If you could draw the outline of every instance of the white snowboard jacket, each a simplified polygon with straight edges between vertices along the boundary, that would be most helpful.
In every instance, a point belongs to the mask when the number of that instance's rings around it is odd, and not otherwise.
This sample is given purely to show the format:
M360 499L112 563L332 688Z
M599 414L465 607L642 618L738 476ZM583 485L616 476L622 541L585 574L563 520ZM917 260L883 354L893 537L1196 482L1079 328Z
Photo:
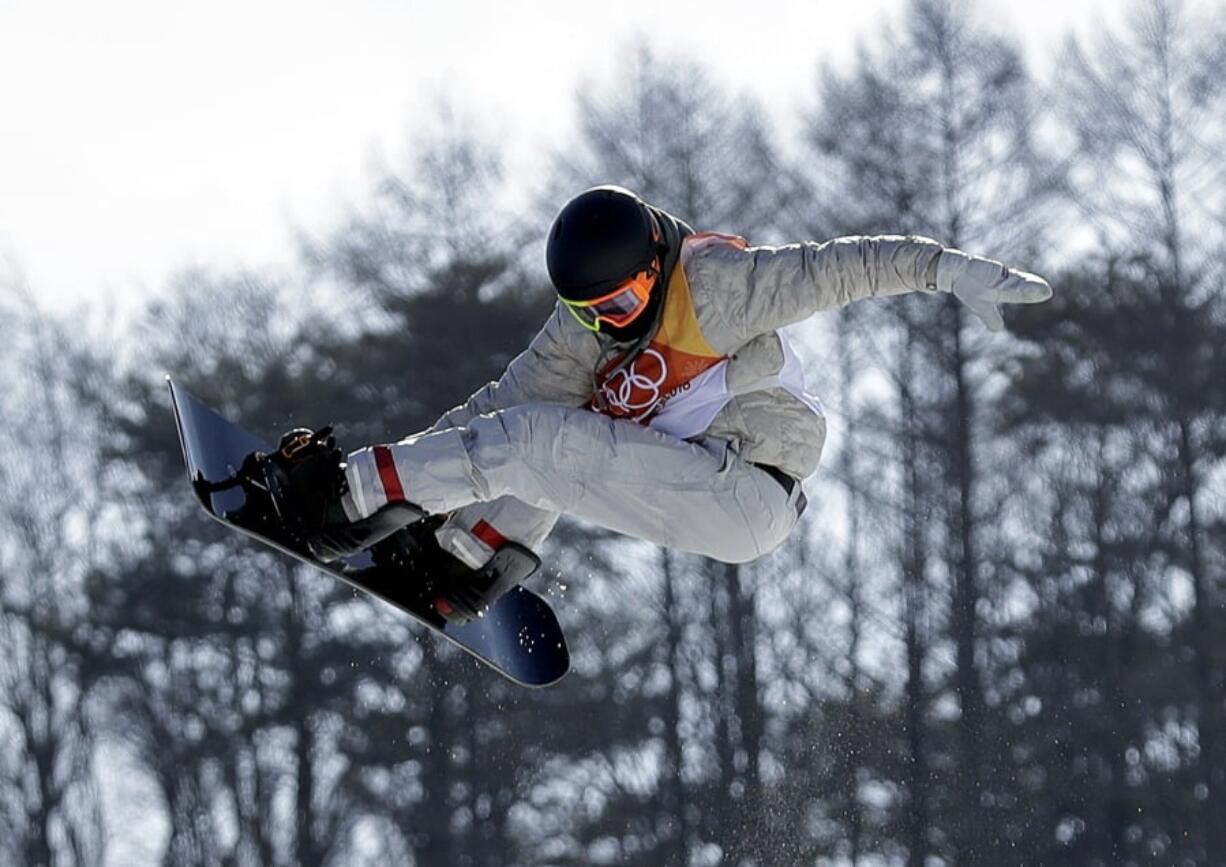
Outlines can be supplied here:
M677 261L667 280L667 294L649 343L630 346L582 328L559 303L527 349L511 362L503 375L442 416L434 429L462 426L475 416L523 404L540 403L581 406L650 426L686 439L708 436L728 440L746 461L777 467L800 480L813 473L819 460L827 429L819 402L806 392L800 363L780 329L818 311L836 309L858 299L932 290L940 244L924 237L857 236L771 247L751 247L740 237L705 233L684 236Z

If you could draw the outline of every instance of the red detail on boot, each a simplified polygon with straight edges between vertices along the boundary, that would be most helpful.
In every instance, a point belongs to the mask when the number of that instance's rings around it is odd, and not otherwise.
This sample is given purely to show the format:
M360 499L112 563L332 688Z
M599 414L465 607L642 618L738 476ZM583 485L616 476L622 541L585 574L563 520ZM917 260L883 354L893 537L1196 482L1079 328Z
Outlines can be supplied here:
M387 446L374 446L373 453L380 478L388 503L406 501L402 485L395 466L394 460Z
M477 538L493 549L497 550L507 543L508 539L499 532L499 531L482 518L472 529L472 534Z
M433 604L437 612L445 617L449 616L454 612L454 608L448 601L440 597L434 600Z

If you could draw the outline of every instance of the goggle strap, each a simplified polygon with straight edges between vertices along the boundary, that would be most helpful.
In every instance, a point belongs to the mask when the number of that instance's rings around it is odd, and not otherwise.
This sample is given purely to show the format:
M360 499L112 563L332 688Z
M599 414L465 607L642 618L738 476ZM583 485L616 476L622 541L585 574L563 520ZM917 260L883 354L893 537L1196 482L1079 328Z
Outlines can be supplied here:
M599 321L594 319L590 322L582 316L579 311L586 308L574 306L568 299L561 299L565 307L581 326L590 331L595 332L599 332Z

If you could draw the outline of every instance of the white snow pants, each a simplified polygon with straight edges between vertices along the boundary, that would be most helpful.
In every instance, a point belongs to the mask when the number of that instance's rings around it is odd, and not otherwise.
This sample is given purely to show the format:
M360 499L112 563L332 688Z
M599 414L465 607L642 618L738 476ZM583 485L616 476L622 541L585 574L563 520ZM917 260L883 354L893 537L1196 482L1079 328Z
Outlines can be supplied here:
M393 444L365 448L349 455L347 471L351 518L368 516L390 501L405 499L434 514L454 513L438 532L440 544L474 567L482 565L507 538L534 549L546 537L563 512L617 532L728 562L746 562L781 546L797 522L801 485L796 483L790 492L770 473L741 459L723 439L709 438L689 442L624 420L613 419L587 410L551 405L525 405L477 417L465 426L413 436Z

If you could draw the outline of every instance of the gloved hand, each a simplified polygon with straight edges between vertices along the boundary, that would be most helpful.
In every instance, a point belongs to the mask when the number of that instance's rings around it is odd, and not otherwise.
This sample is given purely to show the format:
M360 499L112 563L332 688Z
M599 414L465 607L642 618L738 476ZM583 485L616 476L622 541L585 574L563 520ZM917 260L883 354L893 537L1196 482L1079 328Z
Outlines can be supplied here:
M1004 325L999 305L1040 303L1052 297L1052 289L1045 279L1033 274L1008 268L998 261L967 254L960 250L947 248L936 259L935 277L929 287L944 292L951 293L970 309L992 331L1001 331Z

